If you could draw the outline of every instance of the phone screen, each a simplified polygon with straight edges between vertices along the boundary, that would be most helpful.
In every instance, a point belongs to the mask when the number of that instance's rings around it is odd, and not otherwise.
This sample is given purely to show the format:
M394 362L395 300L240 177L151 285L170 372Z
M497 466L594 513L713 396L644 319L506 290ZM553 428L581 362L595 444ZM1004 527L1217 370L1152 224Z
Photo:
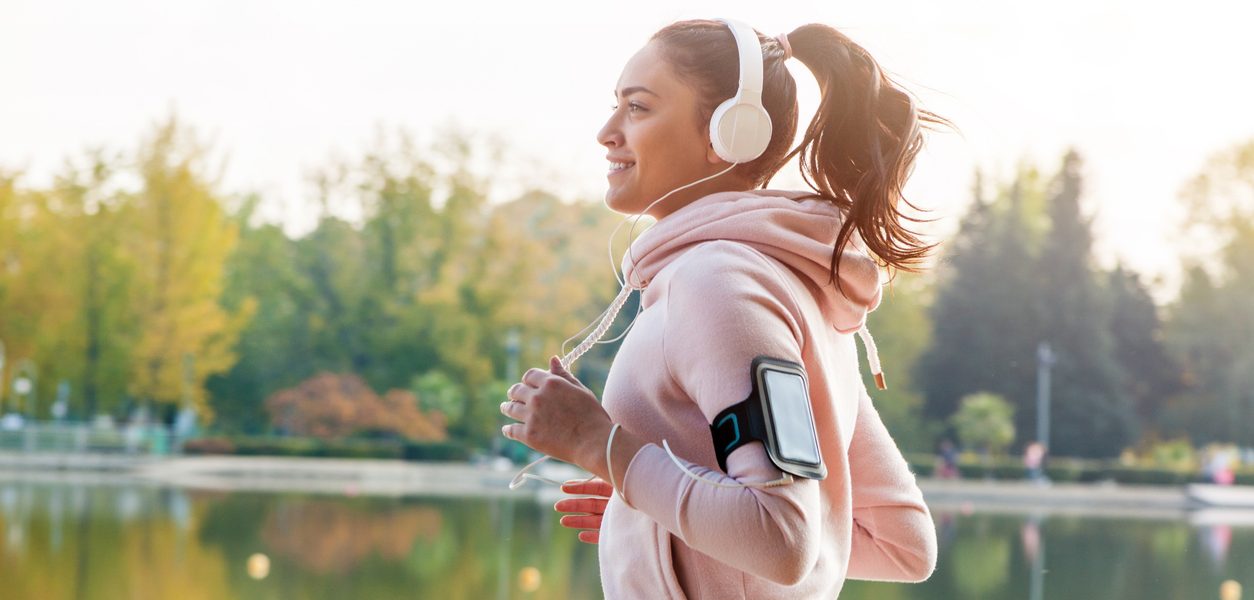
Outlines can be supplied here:
M820 460L809 402L804 380L800 375L768 369L764 369L763 373L776 441L780 453L785 460L816 465Z

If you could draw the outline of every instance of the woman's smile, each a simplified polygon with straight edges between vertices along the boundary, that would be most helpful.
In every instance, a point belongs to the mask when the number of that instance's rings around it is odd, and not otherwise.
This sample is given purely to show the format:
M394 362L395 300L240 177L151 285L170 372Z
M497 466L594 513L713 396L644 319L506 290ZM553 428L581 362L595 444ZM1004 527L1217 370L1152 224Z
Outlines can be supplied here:
M607 177L627 171L635 166L635 162L625 163L617 163L611 162L608 170Z

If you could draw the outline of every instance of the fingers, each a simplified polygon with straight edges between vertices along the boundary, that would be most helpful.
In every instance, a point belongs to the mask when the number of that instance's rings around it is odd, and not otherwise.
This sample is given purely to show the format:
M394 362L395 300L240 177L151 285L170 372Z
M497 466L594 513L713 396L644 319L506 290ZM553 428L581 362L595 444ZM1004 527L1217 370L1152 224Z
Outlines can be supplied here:
M578 535L578 539L583 542L591 544L597 544L599 541L599 531L594 530L592 531L581 531Z
M599 514L603 514L609 499L595 498L573 498L559 500L554 506L555 510L560 512Z
M607 497L611 496L613 492L613 487L607 482L598 478L588 482L566 482L561 487L562 491L573 494L593 495Z
M548 371L537 368L529 368L524 374L521 379L522 383L534 388L538 388L544 381L547 377L551 375Z
M559 521L562 526L574 529L592 529L599 530L603 519L603 515L564 515Z
M516 420L523 421L524 417L523 411L525 406L522 402L512 401L501 402L500 409L501 413Z
M536 388L528 386L524 383L514 383L506 391L507 400L512 400L521 403L526 403L534 395Z

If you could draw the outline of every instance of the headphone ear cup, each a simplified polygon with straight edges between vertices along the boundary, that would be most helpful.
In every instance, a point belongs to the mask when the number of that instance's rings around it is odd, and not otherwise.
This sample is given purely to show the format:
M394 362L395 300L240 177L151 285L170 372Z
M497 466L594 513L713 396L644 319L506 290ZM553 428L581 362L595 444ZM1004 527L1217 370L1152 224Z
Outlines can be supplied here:
M723 102L715 109L710 122L710 139L716 154L728 162L735 163L743 163L751 161L762 155L770 142L772 127L770 116L761 105L738 102L737 98L732 98Z

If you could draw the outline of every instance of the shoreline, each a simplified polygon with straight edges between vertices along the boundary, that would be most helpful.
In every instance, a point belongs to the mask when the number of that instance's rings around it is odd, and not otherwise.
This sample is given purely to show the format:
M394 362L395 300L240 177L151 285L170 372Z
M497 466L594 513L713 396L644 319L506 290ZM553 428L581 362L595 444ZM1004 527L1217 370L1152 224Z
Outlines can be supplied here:
M550 503L567 496L555 485L528 479L517 489L509 490L509 483L523 467L504 460L481 464L458 462L418 462L395 460L279 457L199 456L166 457L109 455L0 453L0 484L11 482L89 485L134 485L239 492L282 493L289 492L354 496L409 497L476 497L530 499ZM1043 487L1027 481L981 480L944 480L920 477L917 482L930 508L938 511L1046 514L1185 520L1197 524L1221 523L1254 527L1254 506L1210 507L1190 495L1191 486L1055 483ZM551 460L536 466L531 473L557 481L588 478L591 474L573 465ZM1225 492L1249 490L1254 499L1254 487L1224 485Z

